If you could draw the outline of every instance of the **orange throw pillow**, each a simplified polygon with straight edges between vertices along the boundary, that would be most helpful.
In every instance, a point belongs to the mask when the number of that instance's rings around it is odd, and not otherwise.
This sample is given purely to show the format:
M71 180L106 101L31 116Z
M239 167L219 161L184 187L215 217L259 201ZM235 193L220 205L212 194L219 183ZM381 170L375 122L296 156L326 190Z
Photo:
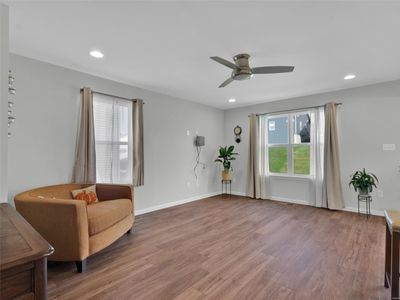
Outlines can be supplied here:
M86 188L71 191L74 200L84 200L89 205L98 202L98 200L96 192L96 187L97 186L93 185Z

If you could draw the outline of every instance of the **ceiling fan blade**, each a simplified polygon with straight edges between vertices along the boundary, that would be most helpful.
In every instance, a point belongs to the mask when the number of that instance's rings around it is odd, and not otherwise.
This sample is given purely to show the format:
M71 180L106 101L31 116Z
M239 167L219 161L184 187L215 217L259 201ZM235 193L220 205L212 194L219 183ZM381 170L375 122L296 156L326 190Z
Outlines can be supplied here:
M234 78L230 77L222 83L219 87L220 88L224 87L229 84L234 80L232 79Z
M264 67L257 67L252 69L252 73L255 74L263 74L282 73L291 72L294 70L294 66L268 66Z
M211 57L209 57L213 60L223 65L232 69L237 69L237 66L233 63L222 58L215 56Z

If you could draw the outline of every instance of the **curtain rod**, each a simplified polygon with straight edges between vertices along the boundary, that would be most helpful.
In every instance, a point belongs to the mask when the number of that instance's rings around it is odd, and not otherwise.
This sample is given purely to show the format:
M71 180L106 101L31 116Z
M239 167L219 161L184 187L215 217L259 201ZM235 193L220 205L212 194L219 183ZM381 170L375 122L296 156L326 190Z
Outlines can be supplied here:
M129 98L118 96L117 96L110 94L105 93L92 90L91 92L94 93L102 95L111 97L125 100L136 102L136 99ZM83 90L83 88L81 88L80 91L81 93ZM145 104L144 101L143 104Z
M308 109L324 107L326 105L319 105L315 106L312 106L295 109L291 109L278 111L266 112L268 113L255 114L256 116L260 116L270 114L286 113L287 112L299 111ZM336 106L338 106L342 105L342 103L335 103Z

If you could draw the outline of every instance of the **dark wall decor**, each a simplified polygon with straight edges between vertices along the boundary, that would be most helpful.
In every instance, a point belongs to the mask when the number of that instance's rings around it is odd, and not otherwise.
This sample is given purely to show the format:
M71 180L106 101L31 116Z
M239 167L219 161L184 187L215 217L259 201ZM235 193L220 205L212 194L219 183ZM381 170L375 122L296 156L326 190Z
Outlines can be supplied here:
M241 137L242 129L241 127L237 125L234 129L233 131L234 131L235 138L234 138L236 143L240 143L241 141Z

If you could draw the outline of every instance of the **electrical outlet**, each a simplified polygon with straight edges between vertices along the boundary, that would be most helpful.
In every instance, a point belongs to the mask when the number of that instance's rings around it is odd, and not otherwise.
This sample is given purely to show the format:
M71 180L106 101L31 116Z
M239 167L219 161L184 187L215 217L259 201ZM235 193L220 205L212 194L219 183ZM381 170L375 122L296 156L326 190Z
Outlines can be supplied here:
M396 145L394 144L383 144L382 148L384 152L385 151L395 151L396 149Z
M377 190L377 194L379 198L383 198L384 196L384 194L382 190L378 189Z
M190 130L187 130L186 133L187 136L190 136Z

